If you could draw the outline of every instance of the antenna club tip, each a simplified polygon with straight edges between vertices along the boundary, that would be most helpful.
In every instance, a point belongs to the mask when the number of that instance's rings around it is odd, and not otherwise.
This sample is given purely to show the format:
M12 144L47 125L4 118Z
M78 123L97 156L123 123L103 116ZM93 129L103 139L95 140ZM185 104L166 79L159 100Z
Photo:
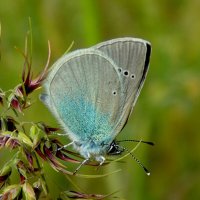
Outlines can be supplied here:
M144 167L143 168L144 170L148 176L150 176L150 172Z
M150 145L154 146L155 144L156 143L150 142L149 143Z

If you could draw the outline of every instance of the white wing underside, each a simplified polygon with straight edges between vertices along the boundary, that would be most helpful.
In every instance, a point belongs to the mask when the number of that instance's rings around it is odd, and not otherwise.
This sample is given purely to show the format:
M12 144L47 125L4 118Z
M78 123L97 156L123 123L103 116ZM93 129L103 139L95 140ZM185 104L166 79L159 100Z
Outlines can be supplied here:
M79 133L79 129L87 129L92 132L93 129L99 129L99 134L104 131L114 139L117 134L122 130L132 111L145 79L148 67L150 52L150 44L146 41L130 38L122 38L101 43L88 49L78 50L63 56L53 65L45 84L47 95L43 100L60 122L68 133L70 133L71 139L80 139L83 133ZM62 107L62 103L64 100L69 106ZM73 128L72 126L77 126L77 128ZM66 119L62 119L64 115Z

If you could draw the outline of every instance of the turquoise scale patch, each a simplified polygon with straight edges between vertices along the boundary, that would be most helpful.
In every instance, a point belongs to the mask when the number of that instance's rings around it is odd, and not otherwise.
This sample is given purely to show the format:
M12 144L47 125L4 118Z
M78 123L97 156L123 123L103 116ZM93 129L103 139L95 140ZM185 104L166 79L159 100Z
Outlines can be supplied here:
M82 97L70 98L66 96L61 95L62 97L63 98L56 99L55 105L61 118L63 121L71 131L75 134L77 134L82 141L92 140L101 141L108 137L112 129L112 127L109 121L110 117L109 118L109 114L103 113L98 112L93 104L87 101Z

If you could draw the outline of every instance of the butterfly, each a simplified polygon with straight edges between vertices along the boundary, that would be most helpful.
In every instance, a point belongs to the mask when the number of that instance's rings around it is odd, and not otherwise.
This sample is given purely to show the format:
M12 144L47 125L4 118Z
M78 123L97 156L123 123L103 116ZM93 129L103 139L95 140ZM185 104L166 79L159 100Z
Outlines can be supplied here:
M125 126L132 112L145 80L147 74L151 51L151 44L146 40L128 37L124 37L103 42L89 48L77 50L64 55L59 59L53 65L44 83L45 93L41 95L41 99L53 114L61 125L71 141L71 142L63 147L71 145L85 158L80 166L76 169L75 174L82 165L86 164L90 159L94 159L99 162L99 166L103 164L105 160L105 155L114 155L119 154L124 150L118 144L115 139Z

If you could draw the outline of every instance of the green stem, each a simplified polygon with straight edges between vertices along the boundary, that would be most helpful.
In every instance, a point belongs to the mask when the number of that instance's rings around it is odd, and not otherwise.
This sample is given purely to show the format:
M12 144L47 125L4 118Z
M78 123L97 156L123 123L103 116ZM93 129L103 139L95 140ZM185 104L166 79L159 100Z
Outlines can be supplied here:
M48 194L49 193L49 189L44 175L42 171L41 173L42 168L40 164L39 160L35 152L34 151L34 155L36 162L37 166L40 171L40 175L42 179L46 184L46 188Z

